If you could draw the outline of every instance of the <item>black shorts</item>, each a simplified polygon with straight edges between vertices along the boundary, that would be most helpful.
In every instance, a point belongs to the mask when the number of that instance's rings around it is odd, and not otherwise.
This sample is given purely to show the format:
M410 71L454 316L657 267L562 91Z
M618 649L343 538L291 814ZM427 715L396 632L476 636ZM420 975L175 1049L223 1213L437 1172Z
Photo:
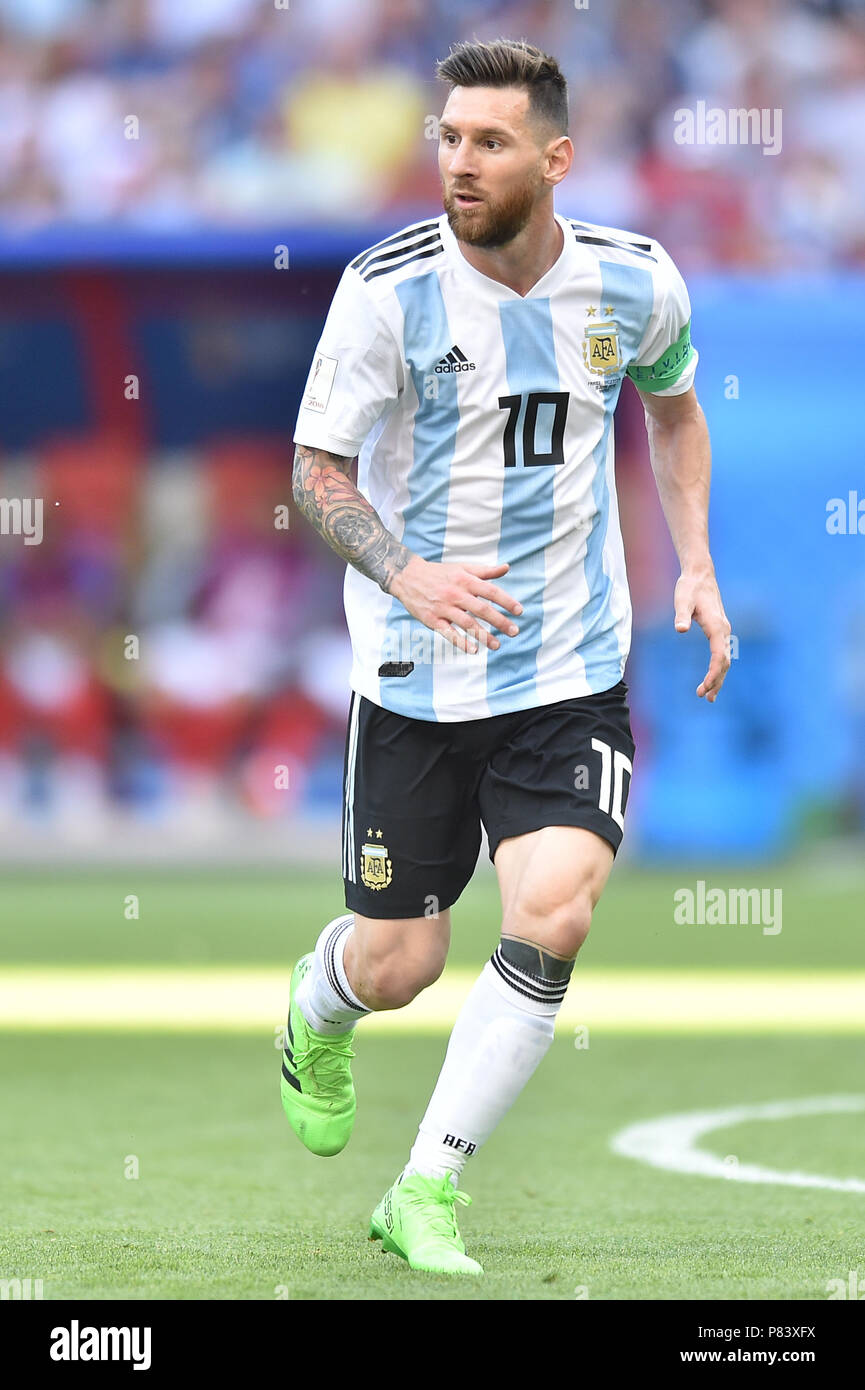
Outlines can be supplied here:
M466 722L438 722L414 719L385 709L352 692L345 749L342 842L346 909L379 919L430 916L456 902L473 874L481 843L481 821L486 829L492 861L501 840L552 825L571 825L590 829L609 842L615 853L621 842L634 752L625 681L604 692Z

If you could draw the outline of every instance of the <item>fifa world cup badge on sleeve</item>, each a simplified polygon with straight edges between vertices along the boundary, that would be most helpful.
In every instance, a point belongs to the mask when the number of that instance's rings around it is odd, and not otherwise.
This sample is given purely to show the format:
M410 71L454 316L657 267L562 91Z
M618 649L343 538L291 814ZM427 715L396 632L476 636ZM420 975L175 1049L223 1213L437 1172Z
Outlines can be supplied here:
M333 359L320 353L316 356L311 368L302 402L303 408L321 413L325 412L330 396L339 359Z

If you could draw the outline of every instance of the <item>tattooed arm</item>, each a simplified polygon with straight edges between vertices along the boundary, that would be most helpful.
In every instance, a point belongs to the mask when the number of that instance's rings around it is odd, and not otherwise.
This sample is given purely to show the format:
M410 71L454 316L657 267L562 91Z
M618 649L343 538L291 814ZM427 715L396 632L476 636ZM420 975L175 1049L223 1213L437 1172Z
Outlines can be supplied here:
M490 580L503 576L509 564L467 564L428 562L399 542L385 527L373 507L359 492L348 477L352 459L298 444L294 453L293 496L300 511L338 554L402 603L407 611L461 650L476 651L479 643L496 650L501 643L477 618L483 618L508 635L515 635L519 629L494 604L518 615L523 611L519 603Z
M414 554L386 529L374 508L359 492L348 475L353 459L298 444L295 449L293 476L293 497L299 509L310 523L339 555L366 576L372 579L386 592L390 592L393 579L407 564Z

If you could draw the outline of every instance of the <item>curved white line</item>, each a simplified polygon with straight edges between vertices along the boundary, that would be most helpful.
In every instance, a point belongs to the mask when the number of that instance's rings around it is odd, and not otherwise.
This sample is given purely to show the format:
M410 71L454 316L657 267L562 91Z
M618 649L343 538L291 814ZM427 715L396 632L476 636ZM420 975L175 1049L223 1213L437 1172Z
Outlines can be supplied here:
M801 1187L815 1187L865 1194L865 1180L854 1178L842 1179L794 1171L784 1172L754 1164L732 1164L719 1156L697 1147L696 1141L712 1131L752 1120L779 1120L817 1114L865 1111L865 1096L837 1095L675 1114L632 1125L614 1135L610 1142L614 1152L664 1170L749 1183L769 1183Z

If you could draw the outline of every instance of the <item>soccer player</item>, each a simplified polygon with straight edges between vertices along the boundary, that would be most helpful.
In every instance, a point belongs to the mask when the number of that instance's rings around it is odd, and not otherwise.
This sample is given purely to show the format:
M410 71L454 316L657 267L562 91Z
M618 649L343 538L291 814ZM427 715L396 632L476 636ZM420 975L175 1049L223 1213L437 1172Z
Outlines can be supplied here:
M349 1140L355 1113L351 1043L356 1024L372 1011L401 1008L441 975L449 946L451 909L474 872L484 824L502 898L501 939L456 1018L439 1078L406 1164L372 1215L370 1234L416 1269L481 1275L458 1233L454 1203L470 1200L457 1184L465 1164L492 1133L547 1053L576 958L621 841L634 752L623 674L632 621L614 483L612 415L626 374L642 394L656 484L681 567L674 598L677 631L696 621L709 639L710 661L696 694L714 703L729 666L726 619L708 546L709 437L695 393L688 292L668 253L653 239L555 214L552 194L571 166L566 83L555 60L525 42L458 43L436 69L451 88L440 123L439 161L445 215L411 225L355 256L342 275L311 367L295 431L294 496L302 513L347 563L344 598L353 654L344 772L342 855L346 913L330 921L293 971L281 1086L287 1118L308 1150L335 1155Z

